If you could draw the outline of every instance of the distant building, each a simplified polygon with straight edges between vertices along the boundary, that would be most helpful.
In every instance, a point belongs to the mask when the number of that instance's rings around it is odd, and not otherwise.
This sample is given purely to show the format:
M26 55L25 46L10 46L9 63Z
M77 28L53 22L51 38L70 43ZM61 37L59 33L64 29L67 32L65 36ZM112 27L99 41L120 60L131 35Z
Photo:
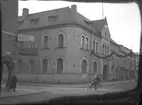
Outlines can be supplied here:
M109 58L102 59L97 56L105 56L109 55L113 51L119 54L120 46L116 42L111 39L111 37L108 26L107 19L91 21L79 13L77 11L77 6L72 4L71 8L67 7L53 10L47 11L31 14L29 14L29 10L25 8L23 10L23 15L18 18L18 26L19 24L17 42L19 47L17 50L16 67L15 72L17 73L19 80L23 81L27 81L29 80L34 82L55 83L61 82L72 83L77 83L81 82L83 83L88 82L93 79L96 74L100 75L101 79L105 81L115 79L119 79L120 75L123 74L127 75L130 73L124 73L124 71L120 74L119 58L114 55Z

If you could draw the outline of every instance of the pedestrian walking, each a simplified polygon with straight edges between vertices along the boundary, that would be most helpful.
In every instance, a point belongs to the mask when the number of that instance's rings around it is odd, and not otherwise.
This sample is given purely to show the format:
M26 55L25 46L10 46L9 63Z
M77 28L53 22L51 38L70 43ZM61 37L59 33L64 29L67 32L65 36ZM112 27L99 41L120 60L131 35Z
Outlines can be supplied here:
M10 91L12 88L14 92L16 91L16 87L17 79L16 75L13 75L11 78L10 82L10 86L8 91Z

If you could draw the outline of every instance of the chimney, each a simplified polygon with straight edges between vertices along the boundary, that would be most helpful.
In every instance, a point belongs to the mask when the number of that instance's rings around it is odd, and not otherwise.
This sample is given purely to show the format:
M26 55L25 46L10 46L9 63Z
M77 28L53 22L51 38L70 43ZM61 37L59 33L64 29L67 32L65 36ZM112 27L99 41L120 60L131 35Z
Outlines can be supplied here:
M23 14L22 15L26 17L29 13L29 9L25 8L23 8Z
M77 11L77 6L75 5L71 5L71 7L76 13Z

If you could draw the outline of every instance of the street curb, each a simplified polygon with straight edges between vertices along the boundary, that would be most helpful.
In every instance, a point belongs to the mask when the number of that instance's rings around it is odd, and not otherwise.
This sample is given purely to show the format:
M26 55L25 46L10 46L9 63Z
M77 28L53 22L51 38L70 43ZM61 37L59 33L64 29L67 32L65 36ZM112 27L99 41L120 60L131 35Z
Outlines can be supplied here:
M67 86L69 84L29 84L21 83L17 83L17 85L24 86L38 86L49 87L60 86L58 87L63 86ZM130 82L128 81L122 81L124 82L120 81L118 82L114 82L100 83L100 84L104 85L104 86L116 84L122 84L120 83ZM69 86L71 86L75 87L73 86L77 85L77 87L87 87L85 86L90 84L89 83L88 84L74 84ZM131 82L135 82L133 81L135 80L131 81Z
M23 94L19 95L11 96L0 97L0 99L3 98L12 98L21 96L32 95L41 94L45 92L46 91L41 91L43 92L31 93L27 94ZM0 94L1 94L1 93L0 92Z
M26 86L24 85L28 86L26 85L31 86L45 86L46 88L46 86L50 87L57 86L65 86L70 84L28 84L18 83L16 84L21 85ZM113 82L103 83L100 84L104 85L109 85L121 83L130 82L128 81L124 81L122 82ZM82 85L88 85L89 83L88 84L73 84L73 86L77 85L79 88L79 85L81 86ZM131 82L133 82L132 80ZM71 84L70 86L72 86Z

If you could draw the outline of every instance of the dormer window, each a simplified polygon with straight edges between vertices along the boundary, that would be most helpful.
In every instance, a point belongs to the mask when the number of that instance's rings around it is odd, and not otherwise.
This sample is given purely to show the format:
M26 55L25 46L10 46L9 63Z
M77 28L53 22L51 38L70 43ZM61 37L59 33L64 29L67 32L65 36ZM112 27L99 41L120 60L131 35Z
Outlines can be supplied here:
M86 20L83 21L89 26L91 26L92 23Z
M18 21L19 25L23 24L24 22L24 20L20 21Z
M48 17L49 21L53 21L60 15L51 15L49 16Z
M36 19L30 19L31 24L37 24L38 20L40 19L38 18Z

